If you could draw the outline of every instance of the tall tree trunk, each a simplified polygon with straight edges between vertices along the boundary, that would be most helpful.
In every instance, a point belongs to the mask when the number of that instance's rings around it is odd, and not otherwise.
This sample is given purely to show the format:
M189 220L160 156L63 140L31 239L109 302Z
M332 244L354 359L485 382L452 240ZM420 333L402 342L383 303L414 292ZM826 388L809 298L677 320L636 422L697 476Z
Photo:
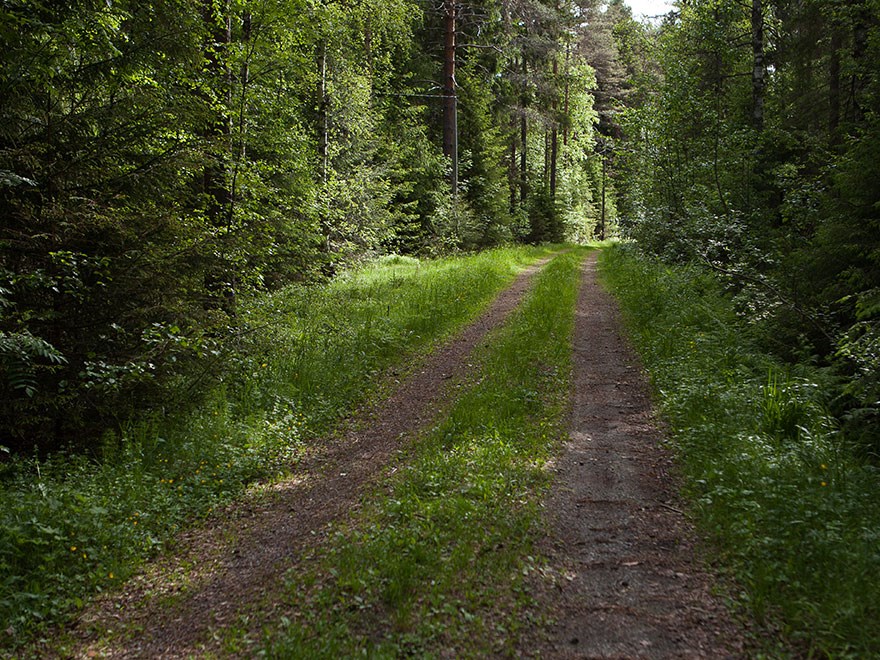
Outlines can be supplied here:
M247 126L247 118L246 105L247 93L250 81L250 45L252 34L252 13L248 11L242 15L242 40L247 50L247 55L241 67L241 77L242 101L240 111L240 144L239 155L242 159L246 158L247 152L247 144L245 139Z
M545 127L544 134L544 151L543 174L543 179L542 183L545 191L549 192L550 187L549 183L550 163L550 133L552 132Z
M327 86L328 64L326 41L322 38L318 48L317 62L318 74L318 80L316 93L318 109L318 143L319 175L321 183L326 183L329 171L329 109L330 99Z
M831 49L829 67L829 119L828 123L829 135L831 145L838 145L840 141L839 129L841 110L841 65L840 54L843 46L840 26L832 22Z
M242 29L241 42L244 46L245 54L240 70L239 86L240 90L237 111L237 135L238 141L230 185L230 195L233 206L237 203L238 180L241 167L247 157L248 102L250 75L250 60L252 52L250 43L252 31L252 13L244 12L241 17L241 23Z
M221 110L212 112L204 131L207 158L202 175L208 220L214 227L231 229L233 222L232 190L228 178L228 166L232 149L231 139L232 73L228 63L227 52L232 40L230 7L228 1L219 4L219 16L212 0L204 0L202 7L202 17L207 30L207 41L205 45L206 73L211 84L220 88ZM207 296L206 305L223 309L230 317L236 314L236 274L227 259L226 241L231 237L228 230L218 246L219 257L209 267L204 274L204 283Z
M203 171L203 190L208 198L208 215L215 226L222 226L230 223L231 193L226 178L226 165L229 155L231 130L229 109L231 105L231 72L226 62L224 54L231 42L231 22L227 3L222 6L223 14L219 16L215 13L214 3L209 0L205 0L203 7L203 19L207 28L208 40L205 46L206 71L213 79L220 81L224 108L208 120L204 133L209 157Z
M515 212L519 185L518 180L517 152L516 118L514 117L510 139L510 159L508 169L509 195L509 209L511 213Z
M764 25L763 0L752 0L751 13L752 51L753 58L752 87L753 102L752 107L752 119L754 128L759 131L763 130L764 120L765 74L766 69L764 58Z
M870 18L870 13L864 0L857 0L853 3L853 45L852 49L853 69L851 80L851 93L852 121L857 124L863 122L865 113L862 104L865 88L867 84L864 68L864 61L868 50Z
M453 196L457 196L458 180L457 95L455 78L456 62L456 4L454 0L444 0L444 38L443 79L444 98L443 129L443 154L450 159L452 167L450 185Z
M567 146L569 137L570 99L570 64L571 44L569 39L566 42L565 67L564 98L563 139L563 145Z
M558 137L558 117L556 96L554 93L554 100L552 104L551 118L552 124L549 149L549 190L551 198L555 199L557 184ZM553 66L554 86L558 73L558 62L554 57Z
M528 69L527 60L523 52L522 63L522 71L523 75L521 105L520 128L520 201L523 205L527 199L528 193L527 160L528 142L528 132L527 115L528 101L527 78Z
M601 155L602 161L601 199L601 212L599 232L599 240L604 240L606 236L606 166L606 155L603 147L603 151Z

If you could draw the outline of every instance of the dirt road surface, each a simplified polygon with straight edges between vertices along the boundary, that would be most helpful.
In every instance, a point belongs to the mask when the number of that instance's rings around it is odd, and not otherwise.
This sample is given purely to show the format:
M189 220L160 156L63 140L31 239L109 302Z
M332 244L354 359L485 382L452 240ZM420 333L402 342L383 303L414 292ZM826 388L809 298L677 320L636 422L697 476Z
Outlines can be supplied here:
M742 634L711 590L712 581L695 557L694 535L676 500L671 458L653 421L646 383L634 354L623 341L614 300L597 284L595 252L586 261L576 317L571 433L556 466L556 481L546 504L550 534L541 544L551 566L533 588L552 625L532 631L521 649L522 656L560 658L718 658L743 656ZM518 306L540 264L524 272L481 317L415 367L384 401L359 413L343 431L319 446L287 479L233 505L205 525L182 536L173 552L152 562L120 591L106 596L85 612L74 628L67 658L175 658L229 655L223 636L235 634L237 656L250 657L260 644L262 624L276 620L285 574L324 541L330 525L357 512L362 495L388 472L396 452L439 416L454 396L447 385L467 379L472 351Z
M591 253L585 264L575 319L572 395L569 438L557 463L555 483L546 507L551 533L543 548L551 560L553 580L537 588L554 622L535 643L534 654L554 658L726 658L743 657L742 634L712 590L712 581L695 554L694 533L677 502L673 463L653 417L647 383L637 358L623 338L616 302L597 282L596 253Z
M298 466L291 477L273 486L270 492L234 505L201 528L184 535L173 553L154 562L121 591L101 600L82 616L72 634L78 639L70 655L82 658L186 658L221 653L225 629L234 626L243 657L249 657L249 648L260 641L262 623L273 620L272 612L284 583L282 576L316 545L322 543L329 524L357 511L361 495L383 474L395 452L405 446L406 439L431 423L453 396L446 385L461 381L472 367L468 357L492 329L498 328L518 305L546 259L523 271L477 320L432 353L395 387L389 398L355 416L346 429Z

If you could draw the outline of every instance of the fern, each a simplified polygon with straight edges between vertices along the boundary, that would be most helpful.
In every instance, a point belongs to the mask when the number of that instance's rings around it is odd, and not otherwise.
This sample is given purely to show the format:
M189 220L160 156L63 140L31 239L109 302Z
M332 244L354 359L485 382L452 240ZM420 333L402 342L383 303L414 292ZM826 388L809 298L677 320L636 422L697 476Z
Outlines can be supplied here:
M67 362L66 358L49 343L27 331L10 333L0 331L0 362L6 375L6 382L11 389L24 392L28 397L32 397L37 391L36 369L41 361L56 366Z

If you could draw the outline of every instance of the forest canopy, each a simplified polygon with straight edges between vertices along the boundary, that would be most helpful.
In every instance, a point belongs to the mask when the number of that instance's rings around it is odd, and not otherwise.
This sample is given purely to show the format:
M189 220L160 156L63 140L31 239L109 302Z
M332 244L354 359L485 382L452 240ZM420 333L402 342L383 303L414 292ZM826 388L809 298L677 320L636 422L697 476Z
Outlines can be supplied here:
M792 364L807 362L828 368L838 384L827 391L829 404L847 438L865 455L876 456L880 448L880 327L880 80L880 4L866 0L840 2L752 0L748 2L682 1L651 39L652 72L638 84L644 102L627 113L621 150L621 215L628 233L644 250L676 263L696 263L723 278L741 313L771 350Z
M0 445L17 451L87 445L141 410L176 408L213 381L241 337L252 331L237 313L244 302L263 291L325 279L354 262L385 252L426 256L507 243L589 238L616 217L610 180L603 184L608 151L595 120L621 99L594 100L596 31L601 29L605 49L613 46L611 14L624 22L633 20L621 3L517 1L339 0L81 0L70 2L11 0L0 8L0 203L4 220L0 240Z
M570 0L82 0L74 2L11 0L0 8L0 209L0 445L14 452L88 446L147 409L169 415L198 401L198 394L226 378L256 327L242 311L256 296L290 285L318 283L363 260L390 253L423 257L517 242L582 241L614 235L634 240L646 254L715 271L765 344L789 362L808 361L829 368L837 382L830 404L846 432L867 455L877 454L880 388L880 224L879 7L876 1L680 0L662 20L640 24L622 1Z

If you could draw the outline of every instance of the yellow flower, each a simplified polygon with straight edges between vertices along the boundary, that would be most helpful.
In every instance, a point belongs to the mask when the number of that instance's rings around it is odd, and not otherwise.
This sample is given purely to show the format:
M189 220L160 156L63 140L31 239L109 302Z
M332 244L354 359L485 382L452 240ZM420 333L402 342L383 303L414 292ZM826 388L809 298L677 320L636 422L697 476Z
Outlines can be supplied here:
M827 486L827 483L824 481L822 481L820 485L823 487Z
M71 552L75 552L77 549L77 547L75 546L71 546L70 548Z
M114 579L114 575L113 572L109 572L108 574L108 578L110 579Z
M820 467L822 470L826 470L827 469L827 465L823 463L823 464L820 465Z

